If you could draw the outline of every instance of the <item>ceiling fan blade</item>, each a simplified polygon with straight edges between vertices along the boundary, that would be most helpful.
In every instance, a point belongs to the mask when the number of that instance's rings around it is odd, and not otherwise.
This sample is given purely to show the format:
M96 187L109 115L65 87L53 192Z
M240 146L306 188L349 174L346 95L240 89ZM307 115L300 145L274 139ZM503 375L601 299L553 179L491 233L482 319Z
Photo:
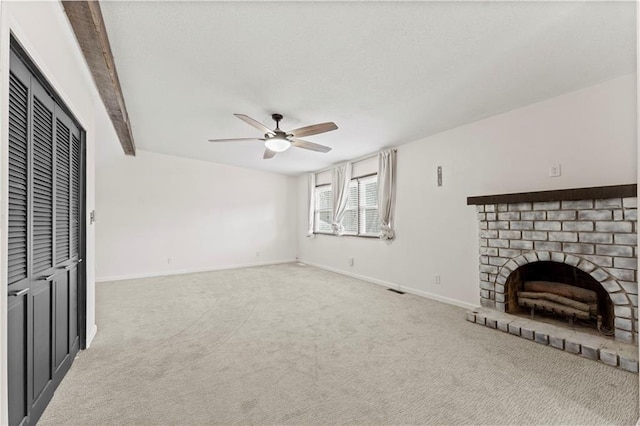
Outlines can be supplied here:
M265 139L257 138L234 138L230 139L210 139L209 142L227 142L246 141L265 141Z
M293 146L314 151L319 152L328 153L332 148L322 145L306 141L299 139L291 139L291 143Z
M332 122L323 123L307 126L290 131L288 134L290 134L294 137L301 137L319 134L335 130L338 128L336 124Z
M272 151L267 148L265 148L265 153L264 151L263 159L269 159L274 157L276 153L275 151Z
M236 113L233 115L250 125L262 131L263 133L268 134L275 134L274 131L268 128L261 123L244 114L240 114Z

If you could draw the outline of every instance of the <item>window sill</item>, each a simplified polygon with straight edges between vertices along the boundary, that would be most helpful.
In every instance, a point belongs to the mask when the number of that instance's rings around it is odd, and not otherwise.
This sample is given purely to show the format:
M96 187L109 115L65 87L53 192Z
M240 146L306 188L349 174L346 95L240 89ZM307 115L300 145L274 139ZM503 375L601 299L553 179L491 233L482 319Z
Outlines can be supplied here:
M325 232L315 232L312 234L317 235L323 235L337 237L352 237L359 238L374 239L378 239L380 238L376 235L361 235L345 234L338 236L334 235L333 233Z

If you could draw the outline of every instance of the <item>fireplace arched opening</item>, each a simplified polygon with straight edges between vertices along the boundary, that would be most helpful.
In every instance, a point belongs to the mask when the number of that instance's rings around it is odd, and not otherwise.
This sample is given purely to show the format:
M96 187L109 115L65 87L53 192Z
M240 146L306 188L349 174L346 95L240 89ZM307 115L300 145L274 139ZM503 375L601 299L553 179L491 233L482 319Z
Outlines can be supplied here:
M535 316L538 320L543 319L558 323L568 323L572 326L596 330L605 335L613 334L615 317L614 306L606 289L594 278L589 274L577 268L567 264L549 261L539 261L526 264L511 272L507 279L505 286L507 312L514 314Z

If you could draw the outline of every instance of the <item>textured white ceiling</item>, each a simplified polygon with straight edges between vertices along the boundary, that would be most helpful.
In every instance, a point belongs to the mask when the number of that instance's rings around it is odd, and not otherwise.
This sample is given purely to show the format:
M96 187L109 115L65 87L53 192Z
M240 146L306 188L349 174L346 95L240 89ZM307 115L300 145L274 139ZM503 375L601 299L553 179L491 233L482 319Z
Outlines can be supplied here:
M306 2L101 2L103 13L129 112L136 145L145 150L289 174L314 170L387 147L407 143L454 127L635 71L635 2ZM260 142L208 143L209 138L260 137L260 132L231 115L242 112L272 127L270 115L276 111L286 116L280 126L285 130L326 121L335 121L339 130L305 139L334 147L328 154L292 148L270 160L261 159L264 148Z

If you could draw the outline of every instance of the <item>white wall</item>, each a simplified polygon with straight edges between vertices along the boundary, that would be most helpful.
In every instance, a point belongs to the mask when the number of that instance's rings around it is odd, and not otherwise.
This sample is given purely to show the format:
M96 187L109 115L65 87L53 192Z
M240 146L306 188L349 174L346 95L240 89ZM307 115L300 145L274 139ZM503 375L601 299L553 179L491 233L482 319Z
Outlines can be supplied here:
M114 143L116 136L112 126L96 126L97 121L108 122L107 115L60 2L5 2L0 4L0 93L8 93L9 33L13 33L70 109L86 131L87 143L87 211L93 210L95 203L95 168L94 153L96 143ZM0 425L9 421L7 415L7 314L6 297L0 297ZM87 278L87 345L95 333L95 307L94 288L95 266L94 227L87 224L87 254L86 258ZM7 176L3 172L0 176L0 197L0 294L7 294L6 271L7 224ZM0 170L7 170L8 136L6 129L8 113L8 96L1 96L0 117Z
M139 150L136 158L117 155L104 159L100 155L97 173L97 234L98 280L107 280L188 272L291 261L296 259L297 245L297 180L293 177L159 154Z
M384 284L464 306L477 306L479 302L478 271L478 230L474 206L466 206L466 197L471 196L633 183L637 182L636 109L636 77L632 74L464 126L399 147L398 152L396 229L398 238L390 243L371 239L318 235L312 239L304 237L306 226L306 177L299 178L299 259L304 262L363 277ZM562 177L549 178L549 166L561 162ZM436 166L443 166L443 187L436 186ZM347 257L354 257L354 266L348 266ZM435 275L441 275L441 284L435 284Z

